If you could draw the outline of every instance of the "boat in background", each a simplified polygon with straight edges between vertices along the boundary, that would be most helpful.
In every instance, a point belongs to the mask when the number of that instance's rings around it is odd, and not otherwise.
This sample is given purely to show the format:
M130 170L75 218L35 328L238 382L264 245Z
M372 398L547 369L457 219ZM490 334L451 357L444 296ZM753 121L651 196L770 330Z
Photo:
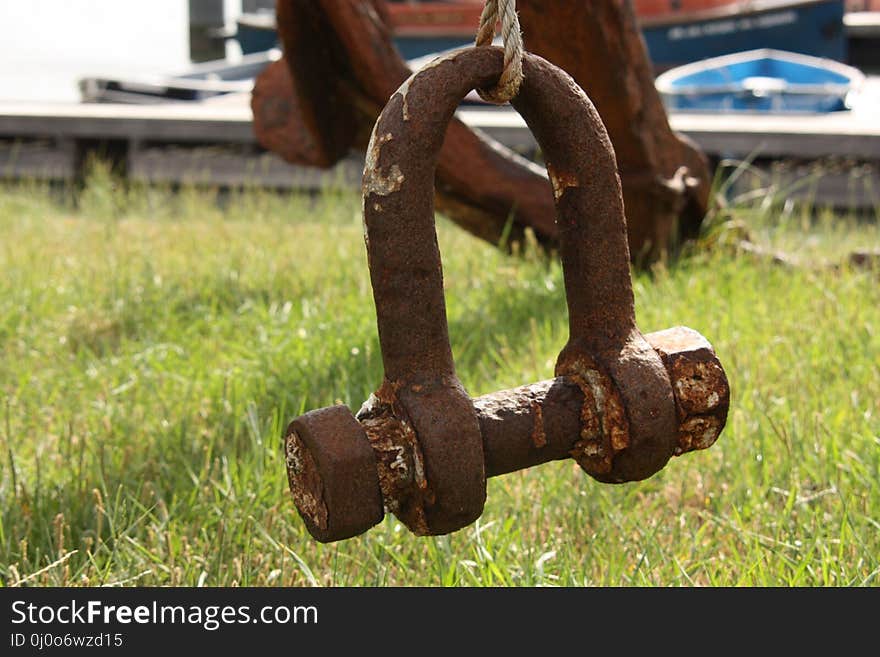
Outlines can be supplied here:
M634 5L651 58L658 73L680 65L730 53L767 48L804 54L844 62L847 50L843 19L845 5L851 8L873 7L879 0L634 0ZM229 94L251 91L254 78L267 64L281 55L273 9L260 9L239 15L235 35L244 54L241 63L222 60L196 65L182 74L150 78L87 78L80 81L81 99L85 102L151 103L173 101L196 101ZM439 53L471 44L479 24L485 0L452 0L425 2L410 0L388 0L385 6L395 44L406 62L420 62ZM875 50L875 42L870 40L868 50Z
M281 50L276 48L243 56L240 61L232 62L225 59L197 64L182 73L162 76L146 76L126 78L112 78L96 76L82 78L78 81L81 102L91 103L155 104L160 103L202 101L238 93L252 93L255 77L269 64L281 58Z
M276 26L275 10L265 9L259 9L252 12L246 12L237 17L235 31L227 36L237 41L244 55L261 52L271 49L280 47Z
M251 94L257 76L271 63L280 60L283 52L277 47L268 50L244 55L239 62L221 59L193 65L190 69L176 74L157 76L139 76L127 78L114 78L94 76L81 78L78 82L81 103L92 103L150 104L205 101L235 94ZM453 50L443 51L405 60L412 70L419 69L437 57ZM488 105L473 91L462 101L466 105ZM500 38L495 41L500 46Z
M845 0L633 0L651 60L658 72L702 59L762 48L778 49L843 62L847 61L847 38L844 26Z
M668 111L690 112L823 113L850 110L853 96L864 83L865 77L858 69L838 62L787 51L767 49L749 51L707 59L671 69L657 77L656 86Z
M843 19L847 0L635 0L634 7L654 68L659 72L683 64L710 57L759 48L776 48L845 62L847 58L847 38ZM413 59L430 53L468 45L473 42L485 0L452 0L429 2L398 0L385 3L395 43L405 59ZM235 37L246 54L278 46L274 11L264 10L239 16ZM849 2L874 3L879 0L848 0Z
M451 0L436 2L420 2L409 0L386 0L385 6L395 44L404 59L414 59L428 54L466 46L473 43L480 21L484 0ZM242 14L237 18L235 36L244 54L253 53L279 46L274 10L263 9Z
M457 0L441 2L416 2L409 0L386 1L385 5L395 43L403 58L408 60L434 53L467 46L473 44L479 25L485 0Z

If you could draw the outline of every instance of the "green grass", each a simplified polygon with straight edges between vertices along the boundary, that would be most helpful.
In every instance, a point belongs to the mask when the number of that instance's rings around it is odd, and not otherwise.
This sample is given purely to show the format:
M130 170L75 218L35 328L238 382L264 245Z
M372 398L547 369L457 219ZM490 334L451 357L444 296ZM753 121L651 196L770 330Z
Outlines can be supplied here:
M876 273L803 267L790 269L706 244L680 259L634 276L639 326L645 332L686 324L712 340L733 386L729 423L715 447L673 459L663 471L643 482L618 486L599 485L567 460L490 480L487 506L479 522L447 537L415 538L391 516L362 537L326 546L310 540L288 494L280 437L287 420L302 412L341 401L356 409L381 380L382 372L357 196L330 192L317 199L246 191L221 200L209 192L118 189L105 174L92 178L75 210L36 185L0 188L0 581L6 585L245 585L876 586L880 580L880 287ZM549 377L568 330L560 268L525 248L523 257L509 257L441 221L450 329L461 380L473 396ZM879 224L757 203L733 212L762 246L787 249L806 265L839 258L851 247L880 245ZM732 232L717 224L710 232L716 244Z

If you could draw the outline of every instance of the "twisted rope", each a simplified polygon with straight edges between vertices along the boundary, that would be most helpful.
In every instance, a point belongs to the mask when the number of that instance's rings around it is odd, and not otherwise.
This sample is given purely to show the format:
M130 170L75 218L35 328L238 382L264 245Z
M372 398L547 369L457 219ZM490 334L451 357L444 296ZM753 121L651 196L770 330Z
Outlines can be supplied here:
M523 69L522 65L524 48L515 0L487 0L480 21L480 25L476 39L476 46L490 46L494 39L497 23L500 19L502 26L502 36L504 47L504 70L496 86L490 89L478 89L479 96L488 102L503 104L511 100L518 92L523 79Z

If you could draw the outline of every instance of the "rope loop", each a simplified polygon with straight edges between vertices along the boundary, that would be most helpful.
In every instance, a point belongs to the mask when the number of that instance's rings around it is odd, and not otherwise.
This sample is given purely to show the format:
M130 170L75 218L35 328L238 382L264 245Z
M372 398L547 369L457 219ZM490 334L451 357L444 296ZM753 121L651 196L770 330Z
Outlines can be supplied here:
M496 86L490 89L478 89L479 96L488 102L504 105L517 95L523 79L523 61L524 47L515 0L487 0L481 18L475 46L491 46L495 35L496 25L500 21L502 25L502 36L504 47L504 70Z

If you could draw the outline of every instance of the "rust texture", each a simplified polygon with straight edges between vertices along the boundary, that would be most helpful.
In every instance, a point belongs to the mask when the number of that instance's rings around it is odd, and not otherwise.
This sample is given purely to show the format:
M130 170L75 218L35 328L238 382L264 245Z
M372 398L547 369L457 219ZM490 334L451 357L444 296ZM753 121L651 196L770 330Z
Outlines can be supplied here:
M348 150L349 144L337 145L335 151L327 151L333 146L319 143L321 132L309 128L300 110L301 100L295 92L285 61L276 61L267 66L257 79L252 94L252 104L255 109L253 120L254 129L262 146L274 152L285 153L287 160L314 167L329 167ZM354 121L350 121L348 125L354 125ZM345 134L345 130L341 132L333 134Z
M457 51L412 76L392 95L371 132L363 178L364 233L384 368L384 381L355 417L343 406L310 412L294 421L288 433L288 473L294 498L310 532L321 540L344 539L377 523L385 510L393 512L414 534L445 534L466 526L482 514L488 477L572 456L590 476L604 483L641 480L661 470L672 456L713 444L724 425L729 399L727 380L712 347L697 332L681 327L643 337L636 325L622 193L612 146L598 113L580 86L560 68L531 53L524 58L525 81L513 105L531 128L544 153L553 185L569 316L570 339L558 357L555 379L471 400L457 377L448 335L441 262L434 222L434 177L446 128L461 98L472 88L493 86L503 69L503 50L484 47ZM303 450L311 455L314 465L304 466Z
M473 399L482 437L486 477L495 477L550 462L574 457L583 468L585 462L578 457L585 427L592 426L597 439L601 439L601 422L594 405L586 404L583 386L571 376L556 378L486 395ZM398 418L401 410L391 411L375 396L365 403L357 416L371 442L375 457L374 475L380 483L385 511L397 515L407 527L415 526L419 535L426 533L421 519L420 482L423 478L414 434ZM645 335L666 363L696 359L720 374L711 386L696 387L687 408L676 404L680 436L687 436L693 424L705 421L708 432L700 441L684 440L675 451L676 455L710 447L716 441L725 425L730 392L720 361L711 346L698 332L682 327ZM315 503L300 493L304 486L308 490L322 489L313 483L321 476L311 468L305 470L291 465L291 434L287 439L288 475L295 505L313 533L316 516L326 515L326 510L314 513ZM693 386L691 381L676 379L674 372L688 369L670 367L673 388ZM534 440L537 425L543 429L543 440L540 445ZM373 524L379 523L374 510L365 513ZM693 416L694 409L706 411ZM341 540L344 535L324 540Z
M285 434L285 454L290 487L294 500L310 534L320 541L326 542L354 536L364 532L382 520L384 516L382 493L378 484L373 450L363 428L345 406L339 405L309 412L290 423Z
M291 492L296 506L300 512L318 531L326 532L328 528L328 510L323 498L323 484L321 478L321 473L312 455L295 430L291 429L286 437L285 448L286 464Z
M556 460L566 459L579 437L584 397L576 383L563 377L544 381L483 396L474 400L483 439L487 476L497 476ZM543 433L543 444L537 444L534 439L534 430L539 416Z
M527 49L563 68L586 92L599 111L613 143L623 187L631 252L637 258L651 258L670 245L670 239L695 236L707 210L711 183L708 161L695 144L672 130L660 97L654 86L654 71L630 0L603 0L592 2L547 2L543 0L519 0L517 4Z
M537 0L519 0L526 47L567 70L592 95L609 131L618 154L629 223L629 244L635 260L646 263L685 237L696 234L708 201L710 178L706 161L696 147L672 132L653 82L650 64L629 1L609 0L593 3L549 3ZM285 57L258 78L252 99L255 133L261 144L291 162L326 167L341 159L351 148L365 152L370 131L387 100L411 73L394 47L380 0L277 0L276 11ZM544 170L454 118L449 122L436 167L436 207L473 235L497 245L505 234L508 244L522 238L526 229L532 229L539 243L554 249L561 239L554 219L554 195Z
M532 405L532 410L534 417L534 426L531 436L533 445L538 449L544 448L547 444L546 432L544 426L543 411L541 405L534 403Z
M430 531L425 511L433 502L425 474L424 460L415 431L405 417L406 412L397 401L393 387L385 382L364 404L356 417L364 428L375 454L380 487L383 495L385 510L394 514L416 535L427 535Z
M422 453L428 492L423 516L429 533L448 533L468 524L480 516L485 500L485 478L482 440L473 403L456 376L448 335L441 264L434 223L434 173L447 126L461 98L470 90L473 76L459 69L453 57L410 78L394 93L376 123L367 153L363 179L364 231L385 374L384 389L391 388L415 432ZM493 66L489 65L482 79L490 81ZM414 532L425 529L409 526Z
M285 61L272 64L256 81L251 103L254 117L254 129L260 143L290 160L313 166L328 167L346 155L355 139L357 128L357 110L344 84L328 84L329 80L343 81L351 77L350 63L339 39L332 28L329 15L313 0L290 0L277 4L277 21L284 35Z
M474 400L483 437L487 476L493 477L554 461L572 457L590 474L601 481L601 472L594 475L582 458L584 426L592 425L598 440L605 440L598 410L590 403L585 404L584 386L573 377L565 376L483 396ZM700 441L687 441L687 448L682 442L674 451L675 455L709 448L718 438L725 424L730 392L720 361L712 348L700 334L686 327L679 327L666 331L645 335L648 341L657 344L657 355L670 362L696 357L709 368L721 373L710 386L695 387L691 408L706 409L705 413L695 414L676 401L678 436L687 436L694 423L706 420L707 432ZM539 448L533 441L533 429L539 415L541 417L547 443ZM672 377L673 387L689 386L693 383L685 373L683 380ZM684 339L672 344L664 338L671 333L680 333ZM684 368L673 371L684 373Z
M648 477L664 466L675 449L676 413L668 375L660 359L636 328L634 301L630 278L626 221L614 150L602 121L589 98L575 81L558 67L537 56L527 55L524 62L525 83L512 103L530 127L542 149L556 193L557 220L569 316L570 339L557 360L556 376L571 375L589 384L600 413L603 432L610 443L594 455L602 463L587 472L598 479L609 482L631 481Z
M717 439L726 422L730 399L730 389L726 375L711 346L698 332L683 326L646 335L646 339L660 356L672 380L679 422L679 441L675 450L676 454L710 447Z
M383 19L383 0L277 0L276 9L279 35L286 55L257 79L251 101L256 136L261 145L293 163L329 167L343 157L351 148L365 153L372 127L387 100L412 73L394 46L387 23ZM478 237L497 245L506 232L508 221L513 210L509 240L523 239L526 226L533 230L539 242L552 247L557 237L553 216L553 199L543 169L455 119L451 120L448 127L436 169L437 206L461 227Z
M584 403L581 409L581 426L580 439L572 447L569 453L585 471L598 478L605 477L612 471L615 457L629 445L628 425L618 392L610 378L594 366L588 367L570 368L574 373L568 376L581 390L584 396Z

